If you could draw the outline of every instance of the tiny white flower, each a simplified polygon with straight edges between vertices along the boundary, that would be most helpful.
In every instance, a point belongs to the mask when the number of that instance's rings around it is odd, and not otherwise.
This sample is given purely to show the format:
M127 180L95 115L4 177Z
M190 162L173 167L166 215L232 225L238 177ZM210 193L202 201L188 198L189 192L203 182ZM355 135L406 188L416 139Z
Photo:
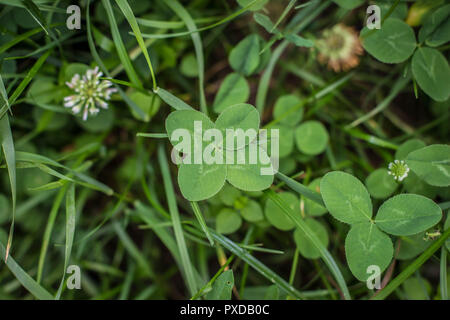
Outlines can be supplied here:
M406 163L402 160L396 160L393 162L389 163L388 168L389 169L388 174L393 176L394 180L398 180L400 182L405 179L408 175L410 169L409 168Z
M99 72L99 68L95 67L94 69L89 69L82 77L78 74L75 74L72 78L70 82L66 82L66 85L71 89L75 91L75 94L64 97L64 106L72 109L73 114L77 114L83 111L82 116L83 120L87 120L88 114L92 115L96 115L100 110L97 106L104 109L108 109L108 105L107 101L110 100L113 93L117 92L117 88L110 88L113 84L107 80L99 80L103 73Z

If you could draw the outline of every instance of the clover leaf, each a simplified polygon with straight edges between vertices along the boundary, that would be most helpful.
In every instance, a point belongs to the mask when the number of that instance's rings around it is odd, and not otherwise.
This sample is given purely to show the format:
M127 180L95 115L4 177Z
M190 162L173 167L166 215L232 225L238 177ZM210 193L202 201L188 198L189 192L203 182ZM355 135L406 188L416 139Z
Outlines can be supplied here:
M260 191L269 187L273 181L273 174L271 162L265 150L258 143L257 138L259 127L260 117L258 111L251 105L242 103L230 106L221 112L214 124L204 113L193 110L179 110L171 113L166 120L166 130L170 141L175 148L171 158L179 165L178 182L181 192L185 198L191 201L198 201L210 198L219 192L227 181L236 188L246 191ZM262 174L263 170L267 170L267 173Z

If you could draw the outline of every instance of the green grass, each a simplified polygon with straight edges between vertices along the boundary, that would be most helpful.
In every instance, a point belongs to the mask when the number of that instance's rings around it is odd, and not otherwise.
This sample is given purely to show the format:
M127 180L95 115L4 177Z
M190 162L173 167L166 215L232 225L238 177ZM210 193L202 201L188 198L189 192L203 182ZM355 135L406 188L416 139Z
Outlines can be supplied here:
M405 26L415 34L414 52L396 64L382 63L387 47L370 48L370 39L379 31L371 30L360 38L365 49L352 68L335 71L323 61L323 32L341 23L360 32L367 14L365 3L350 9L337 5L338 1L269 0L262 9L254 10L263 0L239 1L121 0L81 1L81 30L66 29L68 1L5 1L0 8L0 265L0 299L138 299L207 299L221 296L237 300L275 298L282 300L332 299L337 300L398 300L421 296L427 299L448 300L448 268L450 187L448 182L449 100L445 99L448 80L448 42L439 43L439 32L422 40L422 25L439 29L425 15L419 26ZM216 122L215 101L226 77L233 73L247 86L223 90L222 100L253 105L260 115L260 128L282 130L280 168L270 186L250 191L242 187L258 180L247 167L233 178L228 165L225 186L210 198L198 201L184 197L186 185L195 191L212 181L202 180L205 166L184 180L172 158L172 144L165 122L171 112L192 115L195 109ZM66 85L73 76L98 67L103 74L99 81L109 81L116 90L96 116L89 114L87 122L64 106L65 97L77 94ZM383 234L378 237L391 241L395 252L381 273L381 290L370 290L357 270L361 269L354 257L359 254L361 266L381 252L372 252L370 235L353 242L347 235L358 222L358 211ZM394 17L405 22L413 4L396 0L382 7L382 24ZM381 205L395 216L408 209L405 215L420 222L386 227L375 218ZM411 167L407 178L399 183L386 173L375 176L397 158ZM416 213L404 203L391 204L390 198L403 193L418 194L413 200L431 210ZM322 151L307 153L322 143L317 132L296 130L308 121L320 122L328 134ZM331 171L344 171L357 180L333 182L334 189L318 181ZM71 264L81 267L81 291L67 288L69 274L65 272ZM298 102L274 113L278 98L294 94ZM432 61L423 53L419 64L413 61L418 48L427 49ZM249 36L259 49L238 45ZM233 115L237 128L245 121L238 112ZM414 236L408 231L420 228L420 233ZM296 235L303 235L301 244Z

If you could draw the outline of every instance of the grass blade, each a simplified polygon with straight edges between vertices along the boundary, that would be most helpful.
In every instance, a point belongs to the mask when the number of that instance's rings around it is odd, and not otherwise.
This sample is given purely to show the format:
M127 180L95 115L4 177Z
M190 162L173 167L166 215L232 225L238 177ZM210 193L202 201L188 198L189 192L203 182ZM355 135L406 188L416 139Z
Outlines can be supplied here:
M193 110L193 108L184 102L180 99L169 92L161 88L157 88L155 92L162 100L172 107L177 110Z
M4 245L0 242L0 255L2 259L6 265L16 278L23 286L25 288L36 298L42 300L53 300L53 296L44 288L41 286L30 276L19 266L15 260L11 257L7 260L4 259L6 252Z
M208 115L208 112L206 104L206 100L204 90L204 59L202 43L199 32L194 32L197 28L195 23L190 15L186 9L176 0L167 0L166 3L185 23L189 31L193 32L191 36L194 46L197 60L199 81L200 108L202 112Z
M88 43L91 53L94 59L104 73L107 77L112 78L108 70L102 61L95 47L95 45L91 30L90 9L90 0L88 0L87 8L86 13L87 33ZM122 98L133 111L135 111L140 117L145 119L146 115L144 111L133 102L125 93L120 87L114 84L115 88L117 88L118 92ZM137 85L133 84L137 88L142 88Z
M15 218L16 202L16 167L15 150L8 115L6 115L0 119L0 143L3 150L4 156L6 163L8 171L9 178L11 191L12 205L12 216L10 228L6 250L5 256L5 260L7 260L12 243L12 238L13 238Z
M440 282L441 300L448 300L448 291L447 270L447 248L443 245L441 249L440 268Z
M424 263L442 246L445 245L445 241L450 235L450 227L427 249L417 258L402 271L397 277L390 281L388 285L376 293L371 299L376 300L383 300L389 296L393 292L407 279Z
M198 221L207 238L212 246L214 245L214 242L208 230L208 228L201 212L199 206L197 202L190 201L191 205L191 206Z
M48 35L50 35L50 30L49 30L42 14L38 7L30 0L22 0L22 3L26 9L33 18L40 26L45 32Z
M325 205L320 194L315 191L310 189L299 182L292 179L286 176L280 172L278 172L277 174L276 172L276 177L280 180L286 183L287 186L296 192L313 201L322 206L326 206Z
M15 90L9 99L9 105L12 106L16 100L24 90L29 83L34 77L38 71L44 63L50 54L52 50L49 50L39 58L33 66L28 72L24 79L23 79L19 85ZM4 105L0 110L0 119L2 118L9 108L9 106L8 105Z
M294 214L290 208L284 203L276 193L269 189L268 195L286 214L307 236L318 250L320 251L321 257L327 265L334 276L338 284L341 289L345 299L349 300L351 299L349 291L341 272L338 266L333 258L327 249L323 245L317 237L312 231L309 227L300 216Z
M191 263L181 225L180 218L172 182L167 159L164 148L164 144L160 143L158 147L158 158L160 165L163 178L164 186L172 221L176 240L182 263L184 273L191 296L193 296L197 291L197 283L194 276L194 268Z
M75 229L75 219L76 215L75 200L75 184L71 183L66 194L66 233L65 256L63 274L62 280L56 295L55 299L59 300L64 286L65 275L70 259L74 237Z
M67 184L61 188L58 193L53 203L49 216L43 238L38 264L38 268L36 281L39 285L41 283L46 256L48 249L49 244L55 221L61 205L63 198L67 190L68 186Z
M142 83L133 67L133 66L129 58L129 55L126 49L119 32L118 25L115 19L113 10L110 1L106 0L102 0L102 3L106 11L113 39L116 49L118 55L120 60L121 61L130 80L134 85L141 88L143 87Z
M254 269L270 281L278 286L282 290L289 295L298 299L304 299L302 293L297 290L277 274L253 256L246 250L224 236L211 229L210 228L210 232L212 236L218 243L245 262Z
M154 278L154 274L150 265L137 247L121 225L116 221L114 221L113 224L114 229L121 242L128 252L136 261L148 277Z
M125 0L116 0L116 2L129 23L147 62L151 75L153 83L153 89L157 89L157 85L155 76L151 61L145 44L139 27L135 17L127 1Z

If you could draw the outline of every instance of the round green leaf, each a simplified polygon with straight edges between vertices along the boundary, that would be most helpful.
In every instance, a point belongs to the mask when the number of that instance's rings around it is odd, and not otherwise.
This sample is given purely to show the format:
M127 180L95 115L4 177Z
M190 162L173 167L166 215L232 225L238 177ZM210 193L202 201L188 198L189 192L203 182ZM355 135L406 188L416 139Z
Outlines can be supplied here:
M401 144L396 151L395 155L395 159L401 160L405 160L408 154L413 151L420 149L426 146L426 145L422 140L416 139L410 139Z
M67 125L67 123L69 120L69 116L64 113L55 112L37 107L33 109L33 116L36 122L37 123L43 126L41 129L51 131L60 129ZM41 124L45 123L45 125Z
M379 228L388 233L399 236L413 235L426 230L438 223L442 217L442 212L439 206L429 199L425 197L413 194L400 194L389 199L382 204L378 211L375 221Z
M244 103L248 100L250 93L250 89L247 81L244 77L237 73L231 73L225 77L215 97L213 105L213 110L217 113L219 113L229 106L240 103Z
M94 132L94 133L107 131L111 129L114 124L115 114L112 104L108 104L108 109L101 109L97 115L90 115L86 121L82 120L81 115L75 117L79 125L89 132Z
M427 248L431 245L432 241L425 241L424 238L425 232L421 232L421 233L414 235L402 237L401 238L400 248L396 259L402 260L406 260L411 259L415 257L421 253Z
M311 120L313 121L307 121L300 125L295 131L295 139L298 150L308 155L316 155L321 153L325 150L329 140L329 136L327 131L323 124L317 121Z
M257 163L251 165L249 158L249 153L252 148L248 144L242 151L245 155L245 161L242 165L238 163L235 158L234 164L227 164L227 181L238 189L245 191L259 191L267 189L273 182L274 177L273 174L267 174L261 171L265 169L269 171L273 170L271 164L266 165L260 162L261 158L259 154L263 154L269 159L265 153L265 151L258 147L258 153ZM242 150L232 151L233 156Z
M181 151L181 147L179 146L179 142L175 138L174 132L181 129L188 130L185 132L189 134L191 141L191 150L195 149L194 148L194 139L198 139L203 140L203 132L208 129L212 129L215 127L213 122L204 114L201 112L193 110L179 110L168 114L170 115L166 118L165 125L167 133L171 142L177 150ZM195 126L195 122L199 121L201 124L202 132L194 132Z
M426 183L417 176L414 172L410 171L407 176L402 182L407 192L410 193L421 195L433 199L436 195L437 194L438 188L430 185Z
M288 157L285 158L284 157L280 163L279 170L279 171L284 174L286 175L290 175L294 173L296 169L297 165L297 163L294 158Z
M426 279L417 277L413 277L405 280L402 285L403 291L405 295L406 300L429 300L430 294L432 290L430 283Z
M145 116L144 118L139 114L132 108L131 109L132 115L137 119L142 121L149 122L154 115L158 112L161 102L161 100L156 94L150 95L145 94L139 91L133 91L129 96L130 100L131 100L144 112Z
M273 113L274 119L279 119L280 123L290 126L294 126L300 122L303 116L303 111L304 113L303 107L302 100L295 95L291 94L289 95L285 95L278 98L275 104Z
M241 214L244 219L250 222L257 222L261 221L265 218L264 217L262 209L260 205L257 201L252 200L248 200L246 204L240 211Z
M232 68L237 72L243 75L248 76L254 72L258 66L260 61L260 57L259 53L260 49L259 44L260 43L258 35L253 34L248 36L239 42L231 51L229 57L229 62Z
M327 209L333 217L342 222L350 224L361 222L366 222L371 221L372 215L372 203L368 192L364 185L355 177L347 173L339 171L334 171L326 174L322 179L320 183L320 188L321 194Z
M390 196L397 189L398 185L391 175L388 174L388 170L384 168L380 168L372 172L368 177L365 182L365 183L370 194L373 198L384 199Z
M232 150L237 150L242 148L251 142L258 134L260 118L259 113L254 106L244 103L237 104L227 107L218 117L215 123L216 128L221 131L224 139L224 148ZM241 140L235 135L240 132L236 131L239 129L243 130L239 133L244 135L248 130L252 131L254 135L253 139L246 137L242 140L243 144L238 142ZM229 137L234 140L233 147L230 149L227 143L229 138L227 134L227 130L233 130L235 134Z
M450 145L443 145L437 144L435 145L431 145L409 153L406 159L406 163L412 171L418 175L420 179L433 186L442 187L450 186Z
M242 223L242 220L239 214L232 210L227 208L223 208L220 212L216 218L216 228L219 233L226 234L230 234L236 232L240 227Z
M31 85L28 91L27 96L31 101L40 104L46 104L50 102L55 99L55 94L59 93L55 89L56 86L53 84L52 80L48 79L35 79Z
M228 206L233 206L233 205L237 199L241 196L241 192L232 186L228 184L225 184L218 194L219 198L223 204L224 204Z
M272 199L267 199L265 206L265 213L266 217L270 224L279 229L285 231L291 230L295 227L294 223L285 213ZM285 204L296 214L300 215L300 205L299 198L295 194L288 192L281 192L277 194Z
M450 95L450 68L447 60L442 53L435 49L424 47L417 50L412 59L412 71L415 79L422 90L433 99L437 101L446 101Z
M308 215L313 216L320 216L329 211L324 207L309 199L302 197L304 202L305 213ZM320 183L322 179L321 178L317 178L312 181L308 186L308 188L319 193L320 193Z
M81 78L90 68L89 66L81 63L72 63L68 65L67 65L64 70L64 80L65 82L70 81L75 74L79 74Z
M374 265L379 267L382 273L387 268L392 259L394 250L392 242L389 236L379 230L375 224L367 222L353 225L346 238L345 243L345 251L347 262L352 273L359 281L366 281L371 274L367 272L368 267Z
M279 129L279 135L280 139L278 140L279 146L278 154L279 158L286 158L281 161L280 166L287 160L286 157L290 155L294 148L294 133L293 129L287 126L283 125L274 125L269 129L268 134L268 140L267 138L268 145L267 150L271 152L271 131L269 130L275 129Z
M309 237L299 228L297 228L294 233L294 239L298 249L299 249L300 254L306 258L311 259L316 259L320 257L321 253L311 241ZM323 225L317 221L313 219L306 219L305 222L308 226L315 234L322 244L327 248L329 240L327 231Z
M183 57L181 62L180 69L181 73L185 76L194 78L198 76L198 69L197 60L194 54L191 53Z
M389 18L384 21L381 29L376 29L370 30L365 27L361 33L363 48L377 59L385 63L399 63L404 61L410 57L416 48L416 39L413 29L403 21L395 18Z
M435 47L442 45L450 41L450 4L441 7L436 10L427 17L422 27L419 32L419 42L425 42L428 46Z
M225 165L213 164L209 165L205 164L184 164L182 163L179 168L178 175L178 182L181 192L186 199L192 201L198 201L207 199L213 196L221 190L224 184L227 173L227 169Z

